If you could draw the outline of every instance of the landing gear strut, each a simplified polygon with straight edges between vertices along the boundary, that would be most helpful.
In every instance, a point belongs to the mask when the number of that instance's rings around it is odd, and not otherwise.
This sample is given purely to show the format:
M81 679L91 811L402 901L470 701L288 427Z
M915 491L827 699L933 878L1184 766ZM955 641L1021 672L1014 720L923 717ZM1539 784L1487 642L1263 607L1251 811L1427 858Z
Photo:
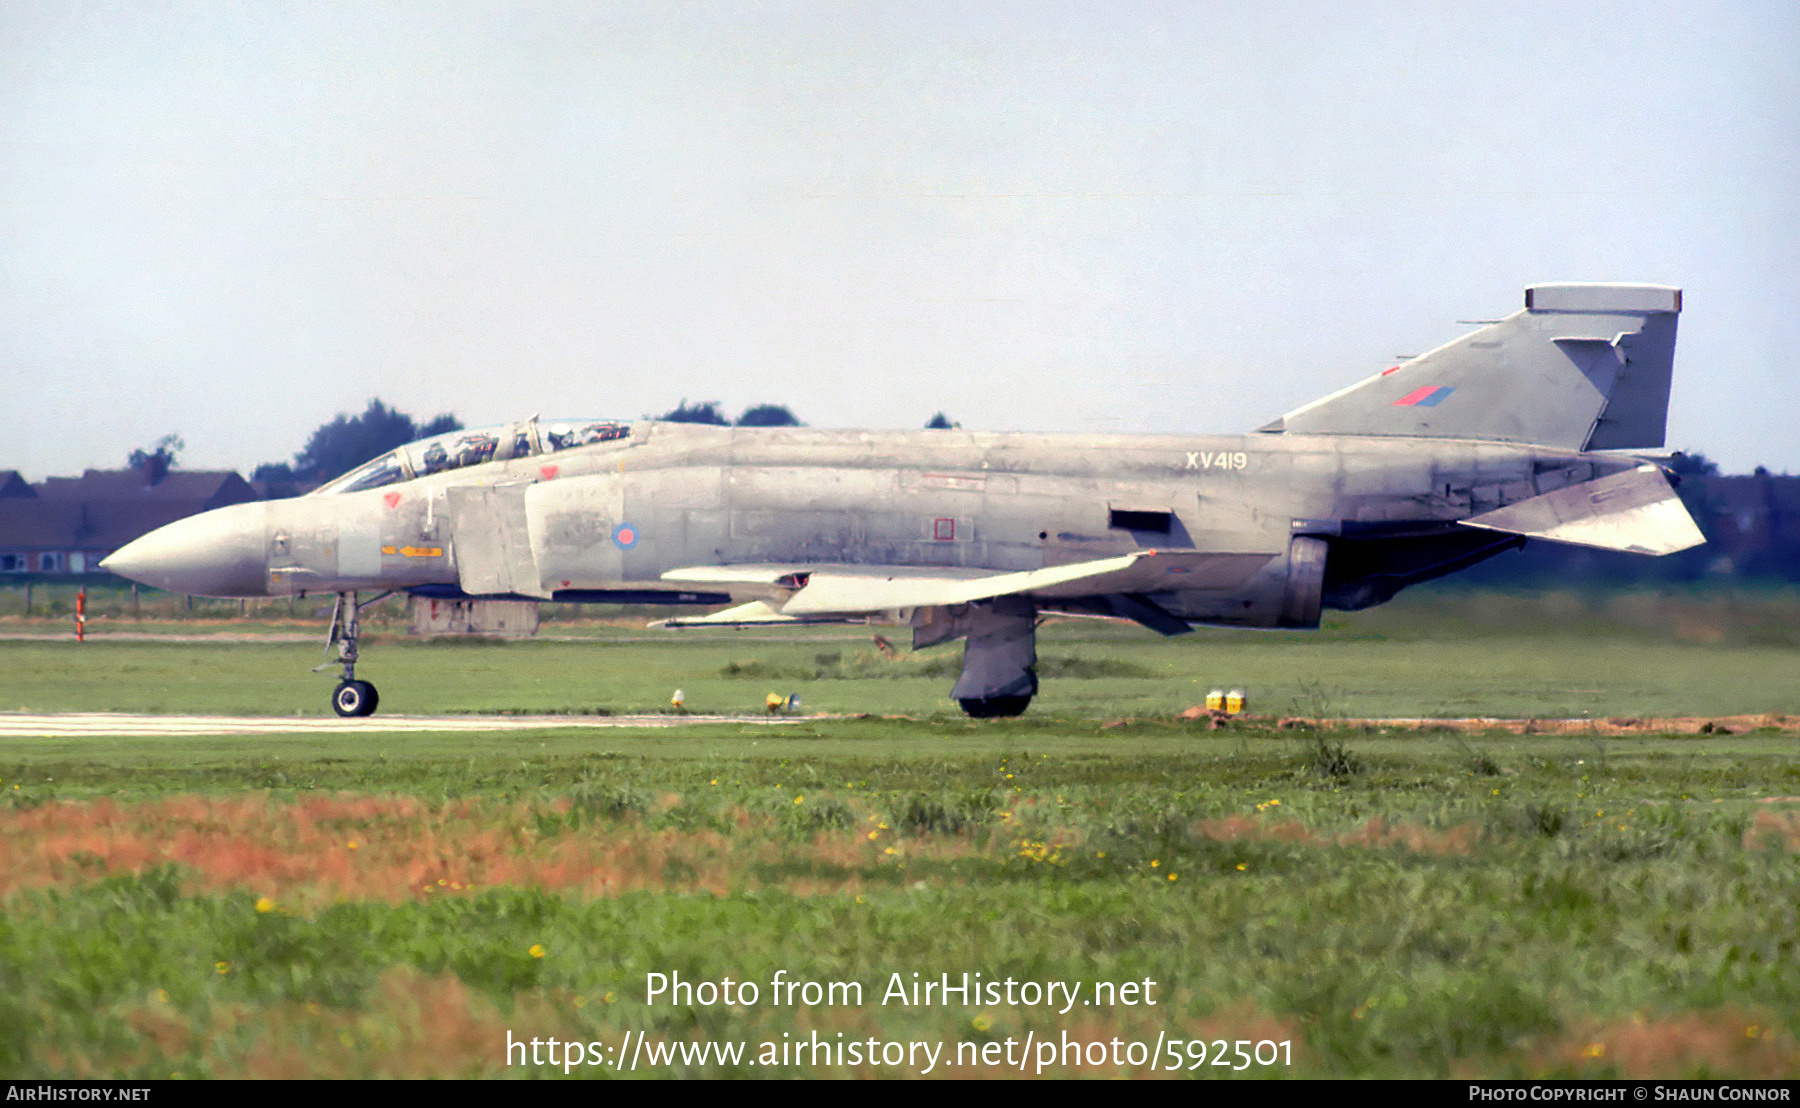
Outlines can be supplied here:
M358 594L354 592L338 593L327 638L326 650L328 659L334 645L337 651L337 659L315 668L315 672L327 671L335 664L341 666L342 678L332 695L332 708L339 717L364 717L374 714L380 698L374 684L354 678L360 628ZM389 594L383 593L367 603L374 603Z
M1003 597L971 606L964 618L966 629L964 661L959 679L951 694L966 714L974 718L1014 717L1023 714L1039 687L1035 669L1035 608L1029 600L1018 597Z

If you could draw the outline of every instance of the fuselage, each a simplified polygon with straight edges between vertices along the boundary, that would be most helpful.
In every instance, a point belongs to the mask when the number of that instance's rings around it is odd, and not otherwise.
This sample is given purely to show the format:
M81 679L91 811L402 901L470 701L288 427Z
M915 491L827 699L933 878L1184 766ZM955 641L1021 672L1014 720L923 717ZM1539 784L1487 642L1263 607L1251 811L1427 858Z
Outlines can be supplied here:
M1039 612L1057 611L1125 618L1168 636L1200 624L1316 628L1323 608L1361 608L1535 538L1659 556L1705 541L1659 466L1621 452L1663 446L1681 290L1663 285L1558 283L1528 287L1521 310L1236 437L840 431L529 419L503 427L449 432L392 450L301 499L227 508L164 527L116 552L104 568L166 589L223 597L338 594L329 634L343 671L332 705L341 716L374 711L375 687L354 676L363 590L394 590L438 598L711 604L723 609L675 623L752 624L877 620L910 627L915 650L963 640L963 667L950 695L974 718L1019 715L1037 692L1035 629Z
M645 421L606 441L431 472L404 473L372 487L227 507L174 523L128 545L105 563L115 572L170 590L206 596L253 597L396 589L451 595L718 602L727 598L662 580L673 568L746 564L899 566L1031 570L1150 548L1219 555L1156 593L1161 607L1187 620L1258 625L1281 624L1279 594L1295 536L1318 536L1331 550L1316 606L1358 607L1384 599L1406 584L1466 565L1520 540L1457 526L1461 519L1637 465L1637 460L1505 443L1352 435L1150 436L724 428ZM1044 597L1045 605L1081 610L1080 596Z

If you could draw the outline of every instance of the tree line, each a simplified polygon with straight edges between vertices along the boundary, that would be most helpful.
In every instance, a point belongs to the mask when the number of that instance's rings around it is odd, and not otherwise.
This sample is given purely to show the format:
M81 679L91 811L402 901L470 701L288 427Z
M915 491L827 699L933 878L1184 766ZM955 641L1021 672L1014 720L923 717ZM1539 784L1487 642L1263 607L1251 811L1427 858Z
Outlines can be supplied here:
M463 422L449 412L422 421L374 397L360 415L341 413L313 431L291 461L269 462L255 468L251 478L274 496L288 496L334 479L367 461L413 441L464 428ZM728 419L717 401L690 402L684 398L677 406L653 418L663 421L750 427L805 426L786 405L763 403L746 408L735 421ZM169 434L148 450L134 450L129 461L133 468L157 467L159 476L174 465L183 444L179 436ZM958 428L941 410L925 426L929 429Z

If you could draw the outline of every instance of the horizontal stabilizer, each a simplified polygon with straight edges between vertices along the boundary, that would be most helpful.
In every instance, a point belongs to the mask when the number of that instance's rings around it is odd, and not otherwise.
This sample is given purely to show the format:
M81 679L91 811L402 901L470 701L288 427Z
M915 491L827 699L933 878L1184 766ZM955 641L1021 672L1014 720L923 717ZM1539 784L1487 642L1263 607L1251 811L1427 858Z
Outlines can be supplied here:
M1706 541L1671 486L1655 466L1644 465L1630 471L1556 490L1462 521L1465 525L1564 543L1642 554L1665 555L1699 545Z

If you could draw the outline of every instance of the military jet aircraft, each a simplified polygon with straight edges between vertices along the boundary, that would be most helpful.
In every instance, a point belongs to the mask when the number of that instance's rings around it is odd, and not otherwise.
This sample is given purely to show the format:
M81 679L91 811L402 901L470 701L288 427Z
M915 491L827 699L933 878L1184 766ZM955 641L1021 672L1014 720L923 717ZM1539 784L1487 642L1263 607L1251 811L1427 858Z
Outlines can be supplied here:
M436 436L395 450L300 498L229 506L170 524L118 550L102 567L161 589L214 597L337 595L328 637L342 672L331 701L340 716L373 713L377 690L354 675L364 593L398 591L440 598L733 605L671 626L876 621L912 627L915 650L963 638L964 662L952 694L971 717L1017 716L1037 692L1035 628L1041 612L1115 616L1173 636L1197 624L1316 628L1322 608L1358 609L1536 538L1660 556L1704 541L1651 453L1663 445L1680 290L1656 285L1561 283L1527 288L1524 309L1236 437L725 428L645 421L536 420Z

